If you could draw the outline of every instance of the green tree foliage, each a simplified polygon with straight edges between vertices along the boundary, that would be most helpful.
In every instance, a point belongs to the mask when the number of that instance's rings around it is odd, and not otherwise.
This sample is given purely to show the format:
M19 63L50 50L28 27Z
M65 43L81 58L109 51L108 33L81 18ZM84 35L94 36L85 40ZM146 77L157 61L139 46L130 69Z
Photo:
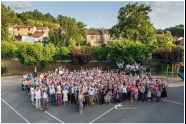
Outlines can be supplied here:
M68 47L72 48L76 46L76 41L73 39L71 37L67 43L67 47Z
M54 28L50 30L49 35L49 42L54 44L56 46L60 46L58 47L65 46L64 37L65 37L63 33L62 35L62 29L60 28Z
M45 70L49 67L49 63L53 61L53 58L56 54L56 49L54 45L49 43L49 44L44 45L43 52L44 61L43 59L41 62L41 66L43 70Z
M164 29L164 31L170 31L172 35L172 36L177 37L184 37L184 25L182 24L178 25L176 25L176 26Z
M7 70L6 66L2 63L1 64L1 75L6 72L7 72Z
M148 13L152 11L151 7L149 6L145 6L145 4L142 4L138 5L138 3L133 4L131 5L130 3L125 6L126 7L121 7L119 11L118 17L118 24L114 25L110 30L109 32L111 35L111 37L115 37L118 38L123 37L121 38L126 38L129 40L134 41L139 40L144 43L148 43L149 42L148 38L150 38L155 34L155 30L152 23L150 22L150 18L148 14Z
M43 62L47 63L53 61L53 56L54 56L56 52L55 48L53 44L48 44L44 46L42 43L22 43L19 45L18 52L18 58L21 64L23 64L27 66L36 66L39 62Z
M139 62L142 60L147 60L151 59L151 53L152 53L151 49L142 43L137 41L138 42L128 42L127 40L123 40L121 41L117 41L113 42L108 46L109 48L108 56L110 60L115 61L121 62L124 61L128 63Z
M10 19L7 13L8 12L8 8L6 8L6 6L1 3L1 41L5 40L3 41L9 40L9 36L8 25L9 19Z
M58 19L60 26L64 28L65 30L65 34L63 34L64 40L63 42L68 42L70 39L71 38L75 40L76 42L76 44L80 45L80 44L83 39L82 39L86 32L86 27L85 29L86 25L82 22L76 22L76 19L75 18L71 18L66 16L58 15L57 19Z
M33 25L38 27L40 26L52 28L53 27L57 27L58 22L56 18L55 18L49 13L44 14L40 12L36 9L34 11L30 11L24 12L17 14L17 17L22 20L23 24L26 25Z
M162 49L166 48L170 48L175 46L173 43L173 39L170 31L166 31L165 33L159 34L156 35L156 40L155 41L157 42L154 42L154 46L156 46L156 48L160 49L158 48L164 48Z
M94 47L93 46L92 51L94 54L94 59L97 60L105 60L109 59L108 56L109 51L109 47L103 46L105 47Z
M71 49L68 47L57 47L56 50L56 55L54 57L55 60L65 60L69 59L69 54Z
M15 43L11 42L3 41L1 43L1 58L9 59L12 58L16 58L17 45L16 47Z

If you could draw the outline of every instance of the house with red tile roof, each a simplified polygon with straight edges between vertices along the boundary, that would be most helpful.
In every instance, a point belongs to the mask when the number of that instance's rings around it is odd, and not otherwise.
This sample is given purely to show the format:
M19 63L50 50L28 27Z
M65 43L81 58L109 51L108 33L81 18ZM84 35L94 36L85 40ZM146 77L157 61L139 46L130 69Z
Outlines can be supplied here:
M184 39L183 37L173 37L173 40L176 41L182 41L183 43Z
M48 27L43 27L27 26L15 25L13 28L13 36L15 40L20 40L26 42L42 41L43 39L43 37L48 37L49 30Z
M108 29L103 28L100 30L87 30L86 35L85 34L84 38L87 44L90 43L92 47L93 46L97 46L98 47L102 45L102 44L106 44L111 40L110 37Z

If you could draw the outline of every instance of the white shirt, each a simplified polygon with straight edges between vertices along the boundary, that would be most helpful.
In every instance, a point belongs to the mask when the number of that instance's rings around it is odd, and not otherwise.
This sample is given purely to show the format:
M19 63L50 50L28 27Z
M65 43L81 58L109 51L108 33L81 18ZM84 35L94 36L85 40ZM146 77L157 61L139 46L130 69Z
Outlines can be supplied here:
M47 98L47 92L43 92L43 96L41 97L46 98ZM43 88L42 91L45 90L47 90L47 88Z
M32 86L30 89L31 95L34 95L34 88Z
M63 71L61 70L60 69L59 74L63 74Z
M123 93L127 93L127 87L125 85L123 88Z
M51 94L55 93L55 89L54 88L50 88L50 94Z
M37 91L36 89L35 94L35 99L40 99L41 97L41 91L39 90Z
M129 69L130 67L130 65L128 65L127 64L126 69Z

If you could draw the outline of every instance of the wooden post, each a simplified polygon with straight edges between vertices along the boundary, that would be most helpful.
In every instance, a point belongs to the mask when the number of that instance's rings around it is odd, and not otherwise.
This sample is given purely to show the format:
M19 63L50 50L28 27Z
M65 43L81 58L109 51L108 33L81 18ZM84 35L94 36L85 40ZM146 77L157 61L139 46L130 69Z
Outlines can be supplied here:
M168 73L169 64L167 64L167 81L168 79L168 75L169 71Z
M178 82L178 73L179 65L177 65L176 68L177 73L176 76L177 74L176 78L176 82Z
M173 79L172 81L173 77L174 69L174 64L172 64L172 75L171 82L173 82Z

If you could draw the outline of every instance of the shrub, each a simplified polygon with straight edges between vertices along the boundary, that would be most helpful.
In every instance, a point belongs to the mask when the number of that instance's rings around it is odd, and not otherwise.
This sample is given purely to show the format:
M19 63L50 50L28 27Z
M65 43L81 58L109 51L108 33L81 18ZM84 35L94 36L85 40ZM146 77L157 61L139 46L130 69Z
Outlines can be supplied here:
M56 49L56 53L54 57L54 60L64 60L69 59L70 48L66 47L59 47L57 48Z
M70 59L72 63L73 64L77 65L78 64L86 64L91 60L92 60L94 56L92 52L92 51L85 49L87 50L82 50L75 48L71 50L70 55Z
M9 59L12 58L16 58L17 57L16 54L17 49L17 45L13 42L2 41L1 44L1 58Z
M5 65L1 63L1 74L5 73L6 71L7 73L7 69Z

